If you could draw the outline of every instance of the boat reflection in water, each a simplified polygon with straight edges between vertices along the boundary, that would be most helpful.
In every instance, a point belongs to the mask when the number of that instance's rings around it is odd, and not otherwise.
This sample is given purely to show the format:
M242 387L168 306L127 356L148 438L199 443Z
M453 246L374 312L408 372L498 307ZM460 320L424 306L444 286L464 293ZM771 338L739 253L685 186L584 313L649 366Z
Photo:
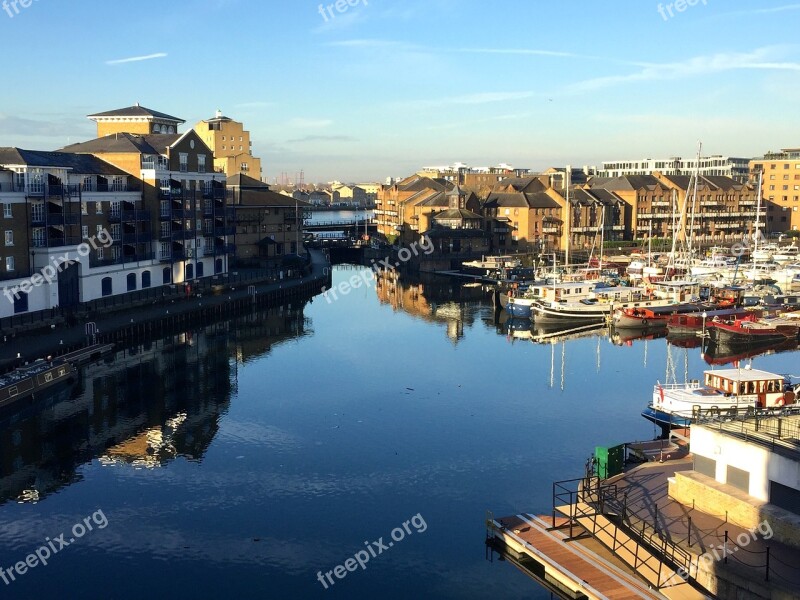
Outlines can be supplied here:
M666 329L648 330L640 330L627 328L621 329L611 328L610 337L613 343L620 346L625 345L632 345L634 341L650 341L667 337L667 333Z
M711 365L723 365L735 363L739 361L763 355L768 355L791 351L798 349L798 342L794 340L767 344L755 344L747 347L737 346L733 347L722 344L708 343L704 349L703 357L706 362Z
M301 311L279 308L252 314L187 332L167 336L113 352L101 360L81 367L73 386L54 388L53 393L3 411L0 415L0 505L10 501L36 502L80 480L80 467L96 459L103 465L155 469L179 457L200 462L218 431L220 420L228 409L231 396L236 390L239 364L267 353L274 344L304 335L306 323Z

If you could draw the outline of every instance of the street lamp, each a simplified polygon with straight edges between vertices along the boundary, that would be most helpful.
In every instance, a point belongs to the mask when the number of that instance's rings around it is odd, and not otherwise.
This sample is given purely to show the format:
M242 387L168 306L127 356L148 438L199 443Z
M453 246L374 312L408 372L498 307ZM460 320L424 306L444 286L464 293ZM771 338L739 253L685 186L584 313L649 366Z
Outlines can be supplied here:
M701 350L701 359L704 358L704 354L706 334L706 320L708 315L706 311L704 311L701 316L702 316L702 327Z

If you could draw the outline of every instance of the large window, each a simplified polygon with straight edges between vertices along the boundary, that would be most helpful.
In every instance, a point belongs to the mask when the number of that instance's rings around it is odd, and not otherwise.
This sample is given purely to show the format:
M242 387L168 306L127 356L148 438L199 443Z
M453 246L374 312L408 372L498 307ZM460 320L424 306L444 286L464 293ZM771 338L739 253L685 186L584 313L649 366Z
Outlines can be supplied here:
M180 165L180 172L188 172L188 153L179 153Z
M112 278L110 277L104 277L101 282L102 292L102 296L108 296L112 295L113 291Z
M141 288L146 289L151 287L151 275L150 271L144 271L141 275Z
M127 291L135 291L137 283L137 278L135 273L129 273L127 276Z

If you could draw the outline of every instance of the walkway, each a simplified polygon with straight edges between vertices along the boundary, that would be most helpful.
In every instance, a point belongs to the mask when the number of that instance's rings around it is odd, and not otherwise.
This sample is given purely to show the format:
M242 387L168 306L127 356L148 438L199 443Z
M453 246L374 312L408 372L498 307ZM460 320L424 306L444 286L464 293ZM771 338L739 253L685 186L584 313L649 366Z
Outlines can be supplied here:
M103 315L99 314L90 315L87 320L95 323L99 332L111 332L128 326L133 322L139 323L162 318L167 314L176 315L191 313L203 307L226 304L232 300L241 300L251 296L247 285L226 289L222 295L196 296L174 300L166 304L157 304L147 307L139 307ZM57 325L49 331L32 332L12 339L3 339L0 345L0 366L34 360L49 355L58 355L60 349L79 347L87 342L85 327L86 321L73 326ZM255 285L257 295L273 293L278 290L288 290L308 284L317 282L323 286L328 278L327 271L330 265L322 252L311 249L311 273L303 278Z

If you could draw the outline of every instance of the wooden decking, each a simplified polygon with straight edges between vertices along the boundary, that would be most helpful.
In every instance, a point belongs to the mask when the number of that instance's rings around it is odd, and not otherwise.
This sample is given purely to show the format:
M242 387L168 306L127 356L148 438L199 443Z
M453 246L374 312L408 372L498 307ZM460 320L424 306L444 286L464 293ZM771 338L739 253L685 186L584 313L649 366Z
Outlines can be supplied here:
M566 534L558 530L548 531L548 526L541 518L529 515L518 515L493 521L495 536L501 538L509 548L532 559L550 584L563 590L563 597L617 600L638 598L651 599L666 597L651 588L645 583L580 543L568 542Z

